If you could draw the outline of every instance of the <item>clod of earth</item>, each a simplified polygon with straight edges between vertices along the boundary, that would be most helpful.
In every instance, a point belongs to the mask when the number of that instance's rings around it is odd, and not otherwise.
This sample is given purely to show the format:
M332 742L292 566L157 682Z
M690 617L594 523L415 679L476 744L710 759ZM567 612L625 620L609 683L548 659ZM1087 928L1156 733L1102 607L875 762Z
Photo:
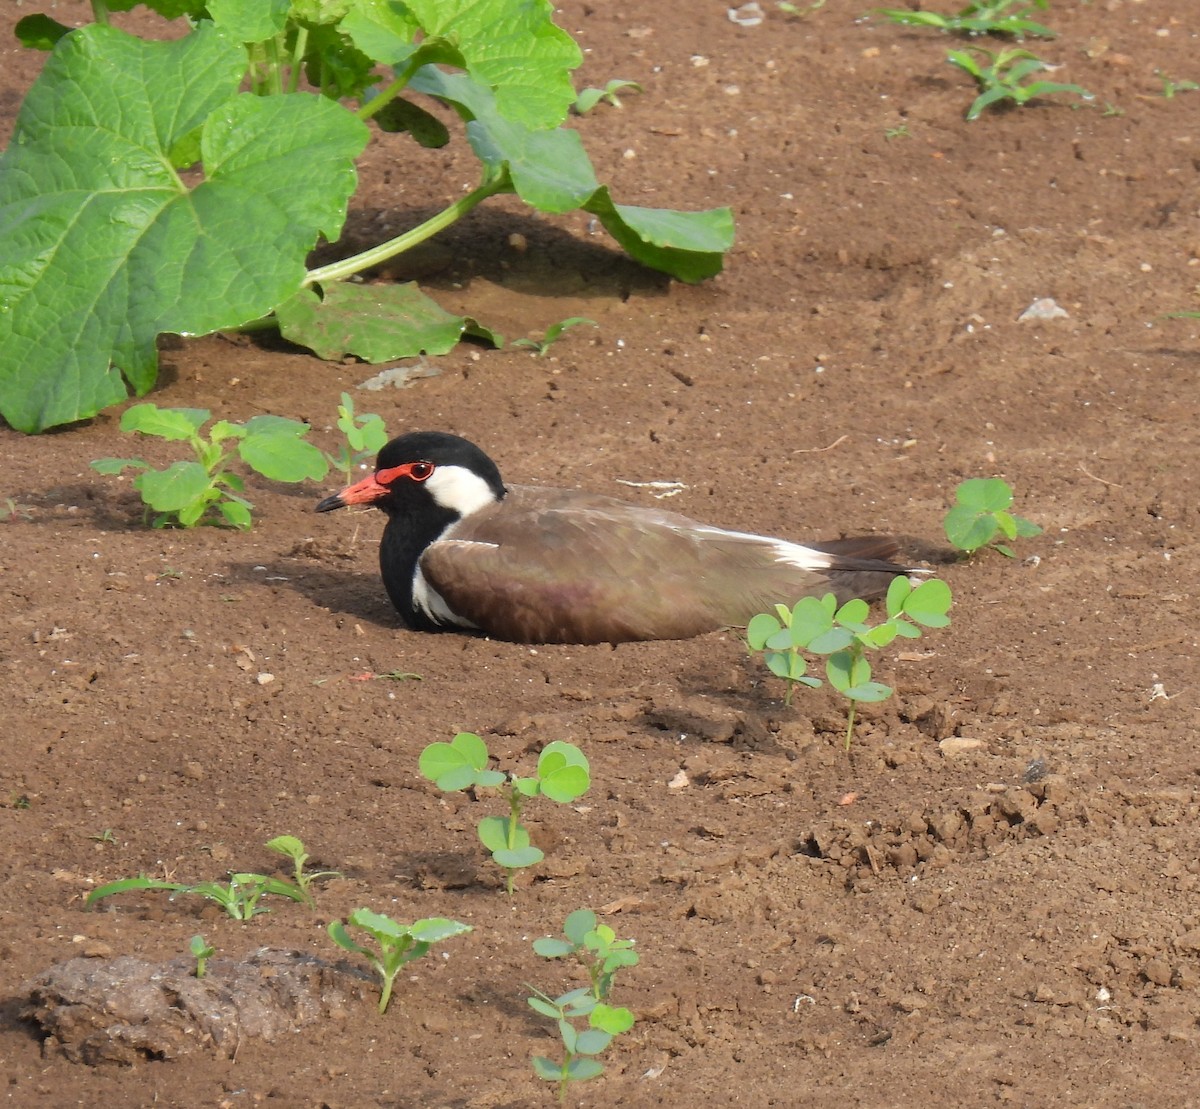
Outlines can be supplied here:
M194 959L177 959L161 964L129 956L106 959L75 958L49 967L27 985L31 1003L21 1011L22 1018L38 1024L46 1038L46 1048L57 1048L73 1063L130 1065L144 1059L175 1059L200 1050L231 1057L247 1037L270 1041L367 999L371 984L365 975L301 953L263 948L241 961L212 959L202 980L194 977Z

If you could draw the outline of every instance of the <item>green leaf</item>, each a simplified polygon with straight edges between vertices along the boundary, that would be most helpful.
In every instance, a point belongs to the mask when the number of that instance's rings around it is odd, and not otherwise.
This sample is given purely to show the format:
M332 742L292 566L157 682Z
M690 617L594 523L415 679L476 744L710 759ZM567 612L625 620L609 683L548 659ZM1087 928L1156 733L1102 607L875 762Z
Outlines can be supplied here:
M578 909L568 915L564 923L563 933L577 946L582 945L588 933L595 929L597 925L597 918L595 913L588 909Z
M36 13L20 19L13 30L15 35L24 47L47 51L52 50L59 40L70 32L70 28L42 13Z
M133 878L122 879L98 887L90 892L85 899L85 904L90 907L97 901L114 894L135 890L143 890L180 891L187 889L186 885L153 879L143 875Z
M631 257L644 264L688 283L696 283L721 272L725 255L734 244L734 223L731 209L727 207L691 212L620 205L613 202L606 186L602 186L582 208L597 216L605 228Z
M905 614L918 623L927 627L945 627L951 622L948 613L952 603L952 593L947 583L938 579L930 579L923 582L911 592L905 602L904 609Z
M488 850L494 852L509 849L509 817L486 817L481 819L477 827L478 838ZM518 822L514 830L512 847L516 849L527 847L530 841L527 829Z
M836 613L836 620L843 625L861 624L868 618L870 611L867 602L859 598L853 598L845 603Z
M329 470L329 461L315 446L303 440L309 429L308 424L272 415L259 415L246 422L246 435L238 444L238 455L255 471L272 480L284 482L297 482L307 479L322 480Z
M531 1060L536 1076L548 1081L561 1081L564 1076L565 1068L545 1057L539 1056L533 1056Z
M207 0L207 12L216 25L236 41L247 44L263 42L274 37L283 31L287 23L291 0Z
M471 318L448 313L413 283L385 285L333 283L320 296L311 288L301 289L277 308L276 315L283 338L307 347L323 359L336 360L350 353L372 364L423 354L438 355L451 351L465 331L495 341L495 335Z
M758 651L763 650L767 645L769 640L781 630L780 622L774 617L766 613L761 613L754 616L749 622L746 629L746 638L751 649Z
M497 864L506 869L519 869L535 865L544 859L544 853L539 849L530 845L517 848L501 848L492 851L492 857Z
M577 1034L574 1050L579 1054L588 1055L594 1055L604 1051L610 1044L612 1040L612 1034L599 1028L590 1028Z
M474 927L446 918L426 918L414 922L408 929L409 934L417 941L427 944L433 944L449 938L471 932Z
M956 490L956 499L959 504L968 505L981 511L994 512L1004 510L1011 506L1013 499L1011 487L1003 479L993 478L966 479L959 484Z
M141 469L149 469L149 464L139 459L104 458L92 461L89 466L100 474L113 475L121 473L124 469L134 467Z
M137 432L171 441L190 440L198 435L201 427L210 418L211 412L206 409L173 408L163 409L152 403L145 403L131 406L123 413L120 423L120 429L125 432Z
M568 1060L564 1068L567 1079L571 1081L582 1081L597 1077L604 1072L603 1065L596 1060L591 1058L577 1056Z
M229 500L222 500L217 509L221 517L232 526L240 530L249 530L252 525L252 517L250 508L245 504L239 501Z
M947 512L943 522L946 537L953 546L969 554L989 543L996 532L996 524L993 516L989 513L981 513L975 507L966 505L956 505Z
M182 512L190 506L195 506L212 489L212 480L202 465L193 461L176 461L164 470L150 470L139 475L134 482L145 503L159 512Z
M490 771L486 769L489 757L486 745L480 737L472 733L458 733L450 743L436 742L427 746L419 757L418 767L422 775L432 780L443 790L450 791L465 789L472 785L485 787L496 786L504 782L506 776L501 771Z
M1016 527L1016 536L1022 538L1027 538L1036 536L1042 533L1043 529L1038 525L1029 520L1019 516L1013 515L1012 519Z
M0 162L0 346L6 356L0 372L0 411L12 426L27 433L87 417L126 397L125 377L139 394L148 391L157 376L156 337L162 333L198 334L235 326L263 316L295 291L303 278L305 257L319 234L336 239L355 180L353 159L365 145L368 130L344 108L307 93L260 98L236 92L245 68L245 51L204 20L191 34L171 42L144 42L107 25L89 25L62 39L23 103L11 143ZM190 191L172 169L170 154L178 141L201 125L205 180Z
M629 1030L635 1022L634 1014L628 1008L620 1007L613 1007L601 1002L596 1005L589 1017L589 1022L592 1027L603 1031L611 1035L617 1035Z
M552 937L543 937L533 941L532 947L537 954L545 958L559 958L570 954L575 950L575 946L562 940Z

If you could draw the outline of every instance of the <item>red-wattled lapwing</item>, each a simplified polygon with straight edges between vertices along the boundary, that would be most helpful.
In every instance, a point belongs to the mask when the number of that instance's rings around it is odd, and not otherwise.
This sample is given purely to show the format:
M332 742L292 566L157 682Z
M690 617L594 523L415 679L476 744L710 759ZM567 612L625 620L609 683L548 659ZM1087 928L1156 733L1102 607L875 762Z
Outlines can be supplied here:
M372 504L388 516L380 547L381 576L388 595L408 626L416 630L472 629L500 639L530 643L596 643L685 638L726 627L744 626L754 614L807 595L870 598L881 595L895 576L913 571L888 561L898 546L888 537L866 537L806 545L711 526L674 513L580 491L504 484L496 464L469 440L439 432L415 432L394 439L378 453L376 473L321 501L315 511L324 512L356 504Z

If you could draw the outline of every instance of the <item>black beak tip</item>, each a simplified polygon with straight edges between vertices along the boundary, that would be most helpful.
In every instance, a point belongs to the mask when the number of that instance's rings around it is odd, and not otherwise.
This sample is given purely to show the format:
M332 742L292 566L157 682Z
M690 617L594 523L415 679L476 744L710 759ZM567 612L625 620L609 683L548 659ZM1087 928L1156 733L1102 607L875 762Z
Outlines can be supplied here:
M326 512L345 507L345 503L342 499L340 493L325 498L315 505L315 511L319 513Z

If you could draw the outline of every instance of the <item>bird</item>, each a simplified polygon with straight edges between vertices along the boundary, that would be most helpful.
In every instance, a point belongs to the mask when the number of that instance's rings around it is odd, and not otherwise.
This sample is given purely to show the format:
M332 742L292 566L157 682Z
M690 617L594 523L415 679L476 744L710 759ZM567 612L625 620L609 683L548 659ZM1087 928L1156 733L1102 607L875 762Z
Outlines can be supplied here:
M593 644L685 639L720 629L742 627L758 612L831 592L843 603L854 596L869 600L882 595L896 576L920 572L890 561L899 547L891 537L871 536L807 544L713 526L680 514L583 491L505 483L495 462L470 440L439 431L415 431L391 440L379 451L374 472L314 506L322 513L353 505L373 505L388 516L378 551L383 585L405 624L414 631L458 630L524 644Z

